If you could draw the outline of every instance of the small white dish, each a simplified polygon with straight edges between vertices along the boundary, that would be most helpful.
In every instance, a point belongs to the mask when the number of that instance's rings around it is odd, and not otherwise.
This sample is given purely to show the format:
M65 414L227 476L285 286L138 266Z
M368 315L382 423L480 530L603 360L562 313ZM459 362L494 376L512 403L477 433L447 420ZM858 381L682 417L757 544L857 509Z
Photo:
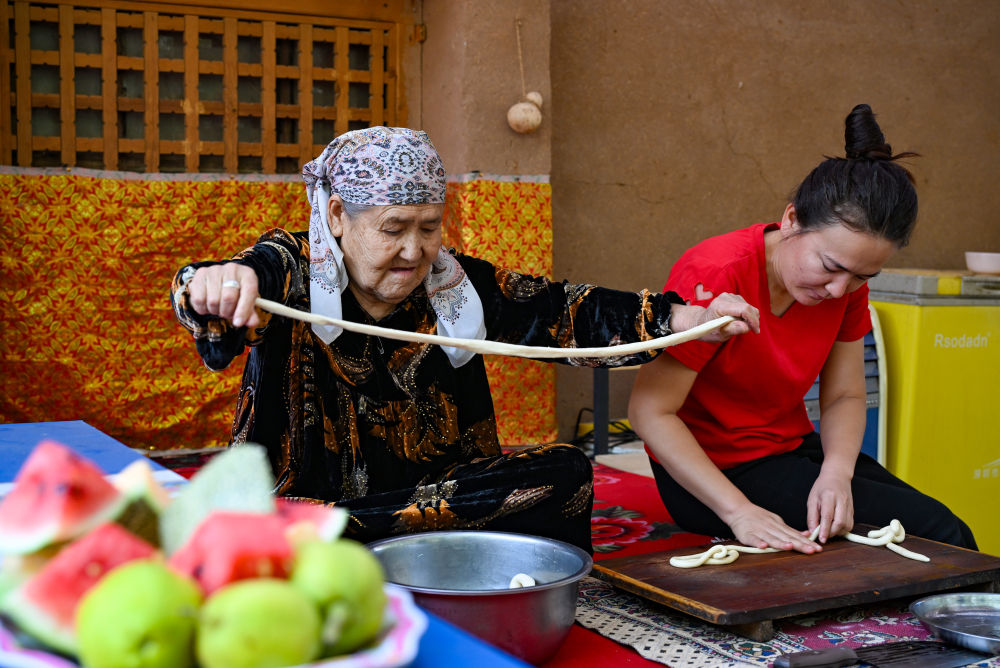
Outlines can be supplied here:
M1000 273L1000 252L966 252L965 257L967 268L971 271L976 273L996 275Z

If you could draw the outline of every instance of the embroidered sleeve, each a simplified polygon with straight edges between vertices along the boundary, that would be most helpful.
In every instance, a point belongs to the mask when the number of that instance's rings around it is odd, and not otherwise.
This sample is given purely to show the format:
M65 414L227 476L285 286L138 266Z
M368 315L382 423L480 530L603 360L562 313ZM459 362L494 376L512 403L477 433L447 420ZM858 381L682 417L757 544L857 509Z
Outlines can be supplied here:
M262 297L301 308L301 304L308 296L304 279L308 265L308 244L301 236L274 228L261 236L255 245L240 252L231 260L253 268L258 277L258 290ZM171 288L171 302L179 323L192 334L199 354L207 367L213 370L225 369L237 355L241 354L247 345L256 345L261 341L270 320L270 314L257 310L262 324L250 331L245 327L235 328L226 320L198 314L188 303L187 285L199 267L223 264L219 261L193 263L180 269L175 276Z
M488 339L528 345L570 347L596 347L641 341L670 334L669 319L672 303L683 303L675 293L627 292L586 284L556 283L545 278L516 273L467 256L459 256L483 303ZM567 360L570 364L586 366L618 366L641 363L652 359L656 353L641 354L601 359L583 359Z

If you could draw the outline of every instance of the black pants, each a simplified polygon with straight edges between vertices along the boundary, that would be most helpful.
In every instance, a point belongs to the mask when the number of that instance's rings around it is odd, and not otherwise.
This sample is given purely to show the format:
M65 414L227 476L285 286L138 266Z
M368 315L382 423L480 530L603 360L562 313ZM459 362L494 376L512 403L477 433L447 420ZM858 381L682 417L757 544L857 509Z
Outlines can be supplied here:
M883 527L898 518L908 534L971 549L978 549L970 528L940 502L918 491L890 473L870 457L862 453L857 459L852 485L855 522ZM722 471L731 482L744 493L751 502L779 515L792 528L803 530L807 528L807 501L811 488L819 474L824 457L819 434L813 433L805 438L800 446L791 452L762 458ZM685 530L705 535L732 538L733 532L717 515L674 480L660 464L650 460L661 499L676 523Z
M584 452L573 446L553 444L536 447L456 465L423 485L343 501L351 516L345 533L346 537L365 542L400 534L439 530L468 530L481 529L521 533L557 539L578 546L592 554L591 533L591 516L593 504L593 468Z

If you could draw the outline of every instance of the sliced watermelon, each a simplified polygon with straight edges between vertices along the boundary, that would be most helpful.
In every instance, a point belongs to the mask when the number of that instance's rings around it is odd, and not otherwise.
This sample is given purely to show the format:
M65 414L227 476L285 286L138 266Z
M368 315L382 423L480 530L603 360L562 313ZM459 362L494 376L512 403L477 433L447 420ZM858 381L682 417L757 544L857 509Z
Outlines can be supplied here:
M45 547L35 552L24 554L12 554L4 556L0 561L0 602L10 592L28 580L42 569L66 544L60 542Z
M106 480L97 466L60 443L47 440L39 443L28 457L14 481L14 488L0 503L0 553L11 554L29 553L56 542L68 540L81 535L110 518L119 511L123 502L122 496L114 486Z
M297 498L279 497L275 499L277 514L289 523L288 535L293 544L311 539L318 539L328 543L340 538L349 518L349 513L344 509L315 500Z
M265 448L257 444L247 443L239 446L232 446L214 457L182 488L160 516L161 544L166 555L172 555L190 539L196 529L212 511L223 511L257 513L273 513L276 508L273 495L274 478Z
M196 529L194 534L168 561L172 567L197 581L206 597L216 590L234 581L258 577L288 578L294 558L293 550L286 536L287 521L275 514L216 511L209 515Z
M9 617L23 630L41 642L56 650L70 655L75 654L76 644L74 628L74 617L77 606L84 594L108 572L117 566L135 559L147 558L157 553L153 546L113 523L105 523L66 546L37 573L24 584L6 596L0 604L0 611Z

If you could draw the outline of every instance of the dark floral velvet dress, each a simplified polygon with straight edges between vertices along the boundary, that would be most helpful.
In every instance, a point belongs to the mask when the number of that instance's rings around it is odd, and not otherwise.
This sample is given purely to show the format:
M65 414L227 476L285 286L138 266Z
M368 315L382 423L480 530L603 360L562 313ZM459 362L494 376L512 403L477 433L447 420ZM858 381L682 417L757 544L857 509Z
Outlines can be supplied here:
M195 314L181 288L197 267L212 263L196 263L178 271L171 297L180 323L193 334L198 352L209 369L220 370L250 347L234 417L231 445L252 442L266 446L280 495L338 503L352 513L346 535L365 542L401 533L453 529L487 529L547 536L590 549L590 515L593 496L591 463L579 449L565 445L545 445L504 454L499 446L492 400L482 357L478 355L456 369L438 346L394 340L345 331L328 346L315 336L308 323L258 311L263 323L254 330L232 328L228 322ZM469 256L456 255L483 304L488 340L529 345L587 347L645 340L668 334L668 316L676 295L620 292L587 285L572 285L514 273ZM234 259L256 270L261 297L309 311L309 251L307 234L274 229ZM436 319L422 285L377 323L361 308L349 290L343 295L343 319L411 331L436 334ZM601 360L572 360L574 364L625 365L648 361L649 353Z

